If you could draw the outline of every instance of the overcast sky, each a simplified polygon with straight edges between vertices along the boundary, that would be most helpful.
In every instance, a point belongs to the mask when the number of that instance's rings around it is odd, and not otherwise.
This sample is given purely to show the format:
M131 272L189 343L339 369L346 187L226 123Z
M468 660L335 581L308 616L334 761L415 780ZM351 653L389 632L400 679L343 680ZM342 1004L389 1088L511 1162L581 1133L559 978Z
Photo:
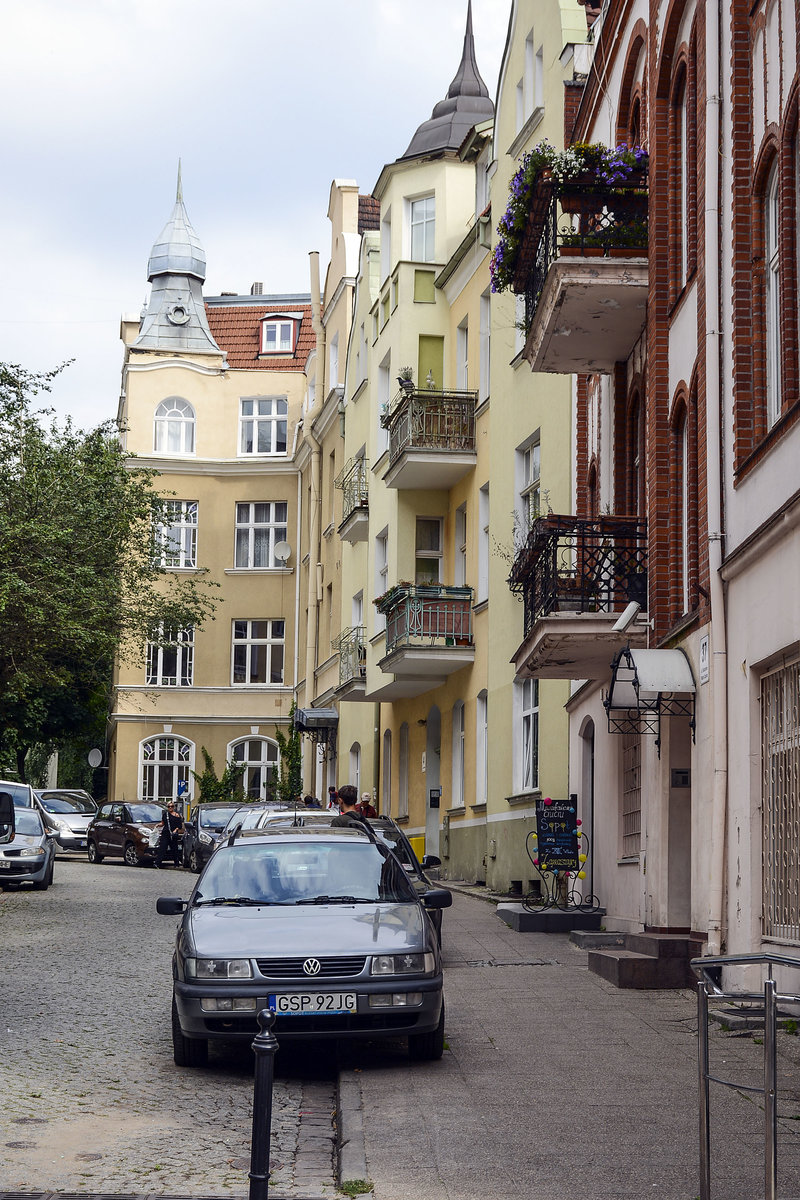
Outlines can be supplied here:
M181 158L186 209L207 253L206 295L249 291L252 281L263 281L265 292L309 291L308 252L320 250L323 271L329 255L328 193L333 178L355 178L363 192L371 191L383 164L403 154L415 130L444 96L460 60L468 0L301 0L292 4L262 0L7 0L0 46L0 110L3 114L3 184L0 195L3 283L0 293L0 360L43 371L73 357L75 361L53 386L53 405L85 428L116 415L120 378L119 317L140 310L149 290L145 274L148 255L174 204L177 161ZM511 0L472 0L477 61L493 100Z

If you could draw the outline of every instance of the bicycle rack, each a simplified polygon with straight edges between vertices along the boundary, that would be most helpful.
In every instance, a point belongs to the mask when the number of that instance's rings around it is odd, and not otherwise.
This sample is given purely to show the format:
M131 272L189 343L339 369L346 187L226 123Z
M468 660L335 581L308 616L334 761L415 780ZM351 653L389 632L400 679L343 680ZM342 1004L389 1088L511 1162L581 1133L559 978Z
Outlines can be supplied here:
M778 994L773 974L773 967L800 969L800 959L772 953L693 958L691 965L698 977L698 1043L700 1166L700 1200L711 1200L710 1146L710 1083L714 1082L739 1091L761 1094L764 1098L764 1200L777 1200L777 1012L779 1003L800 1005L800 994ZM724 1002L764 1003L764 1087L755 1087L712 1076L709 1072L708 1002L711 995ZM766 966L767 972L763 992L724 992L720 985L723 969L730 966Z

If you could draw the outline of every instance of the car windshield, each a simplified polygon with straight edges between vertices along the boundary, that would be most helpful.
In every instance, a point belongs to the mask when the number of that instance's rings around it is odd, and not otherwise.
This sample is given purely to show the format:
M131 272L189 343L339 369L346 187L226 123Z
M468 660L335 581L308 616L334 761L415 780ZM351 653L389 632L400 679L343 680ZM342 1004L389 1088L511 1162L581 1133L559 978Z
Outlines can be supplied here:
M351 842L337 839L326 842L306 842L290 841L271 845L234 843L217 851L208 864L195 899L195 904L303 904L401 902L415 901L415 893L395 859L380 846L361 840Z
M13 802L15 807L31 807L31 793L29 787L24 784L9 782L0 782L0 791L12 796Z
M50 814L64 814L75 813L87 815L96 812L96 806L94 801L74 795L51 793L44 793L39 796L42 807Z
M201 807L198 811L198 823L201 828L206 829L222 830L226 825L231 815L231 809L228 807L212 808Z
M32 810L19 810L15 815L16 834L28 836L42 836L43 830L41 819L38 814Z
M379 838L386 843L404 866L416 870L417 866L409 854L407 845L397 829L373 825L374 831Z
M160 805L154 804L135 804L128 806L131 821L134 823L153 823L160 822L163 816L164 810Z

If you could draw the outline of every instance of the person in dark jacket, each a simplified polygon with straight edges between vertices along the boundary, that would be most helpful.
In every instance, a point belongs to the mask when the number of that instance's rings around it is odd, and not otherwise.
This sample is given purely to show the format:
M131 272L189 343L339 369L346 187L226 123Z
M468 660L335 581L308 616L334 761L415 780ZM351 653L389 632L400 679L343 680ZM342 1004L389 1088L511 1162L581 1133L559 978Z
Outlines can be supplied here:
M174 801L169 801L161 822L161 831L154 858L154 864L156 868L160 868L165 858L171 856L176 867L180 866L180 849L179 836L183 829L183 820L178 812Z
M347 784L341 787L338 792L340 808L340 814L331 820L331 826L353 826L357 827L368 825L366 818L358 811L358 796L357 789L352 785Z

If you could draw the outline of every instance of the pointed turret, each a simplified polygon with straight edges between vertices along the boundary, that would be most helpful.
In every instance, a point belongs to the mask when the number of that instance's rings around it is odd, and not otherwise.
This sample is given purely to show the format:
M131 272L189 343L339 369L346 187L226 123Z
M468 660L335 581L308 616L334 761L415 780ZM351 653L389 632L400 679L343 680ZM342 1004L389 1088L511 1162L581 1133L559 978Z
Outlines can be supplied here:
M472 23L471 0L468 0L467 21L461 62L445 99L436 104L431 117L418 128L401 160L449 150L456 151L472 127L493 117L494 109L486 86L479 72L476 61Z
M134 348L199 353L221 353L209 329L202 292L206 271L206 259L202 245L190 222L183 202L181 172L179 163L176 201L172 214L152 249L148 263L148 279L152 285L150 299Z

